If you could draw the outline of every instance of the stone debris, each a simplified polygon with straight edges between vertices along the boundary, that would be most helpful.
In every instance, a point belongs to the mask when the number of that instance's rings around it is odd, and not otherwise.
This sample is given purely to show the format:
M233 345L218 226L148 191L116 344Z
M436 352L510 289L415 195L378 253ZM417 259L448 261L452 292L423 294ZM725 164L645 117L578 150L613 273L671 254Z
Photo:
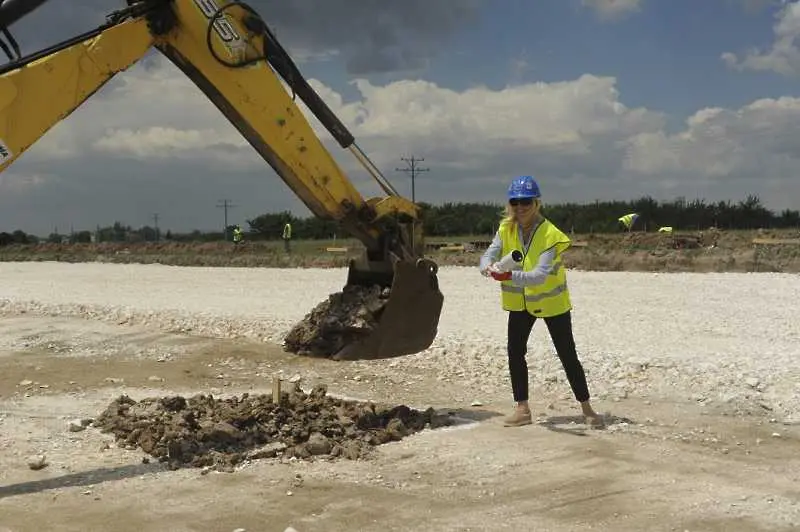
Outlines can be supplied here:
M27 463L28 467L32 470L40 470L44 468L48 465L45 455L35 455L28 458Z
M352 285L345 287L343 291L331 294L327 299L319 304L291 329L284 339L284 350L303 356L330 358L346 346L367 336L378 326L381 312L387 303L390 291L377 285L369 286Z
M247 393L224 399L202 394L187 398L175 396L134 400L124 394L113 401L92 424L103 432L113 434L119 446L128 449L139 448L174 469L181 467L212 467L229 471L236 465L246 460L279 456L286 458L309 459L316 457L331 459L345 458L354 460L367 457L372 447L401 439L424 429L453 425L455 420L448 414L437 413L432 407L422 412L403 405L391 407L332 398L324 385L317 385L308 395L298 386L281 394L280 404L273 403L271 394L251 395Z
M84 430L91 424L93 420L89 418L82 419L73 419L68 422L67 427L69 432L80 432Z

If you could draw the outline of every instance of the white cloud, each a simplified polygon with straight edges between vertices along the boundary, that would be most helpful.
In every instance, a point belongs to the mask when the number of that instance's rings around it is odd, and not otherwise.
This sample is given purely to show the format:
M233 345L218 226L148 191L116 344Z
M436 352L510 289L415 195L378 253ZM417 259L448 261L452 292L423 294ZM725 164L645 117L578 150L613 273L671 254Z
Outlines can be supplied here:
M239 134L224 119L220 113L191 81L163 58L157 55L147 57L147 64L141 63L120 74L77 109L72 115L52 128L30 151L28 158L45 159L53 157L84 156L91 148L150 156L157 150L183 151L188 148L202 148L212 144L225 143L241 144ZM202 137L205 130L212 128L217 135L203 139L205 144L191 138Z
M632 194L663 195L705 193L726 199L739 199L752 192L774 201L781 199L780 185L800 192L800 98L760 99L738 109L705 108L688 117L682 130L671 134L665 127L665 116L653 110L624 106L614 78L584 75L572 81L528 84L496 90L478 87L460 93L422 81L403 81L379 87L360 80L354 83L362 96L358 101L343 103L340 95L317 83L319 90L383 166L393 166L398 157L398 145L426 157L440 173L464 180L508 176L529 170L545 178L545 185L577 178L586 191L606 188L605 197L628 197ZM565 193L582 202L592 197L575 191Z
M485 161L510 153L547 152L562 155L565 163L570 156L592 156L591 140L606 136L623 138L642 131L656 131L664 125L661 114L642 109L629 109L619 102L614 79L585 75L573 81L552 83L534 83L509 87L499 90L477 87L458 92L422 80L405 80L378 87L364 80L357 80L353 83L361 95L359 101L344 103L341 96L315 81L315 87L346 123L350 125L355 136L371 145L377 161L388 164L397 159L399 146L413 152L422 151L453 155L450 160L436 157L437 161L458 163L462 168L469 165L474 172L483 172Z
M732 199L739 199L749 192L772 196L775 201L782 192L797 197L800 178L800 98L783 97L778 99L761 99L735 110L715 108L701 110L688 119L684 130L671 136L661 132L640 134L629 139L624 169L637 173L717 190L737 192ZM782 206L797 208L787 197Z
M227 128L220 133L214 129L178 129L170 127L154 126L135 130L128 128L108 130L105 135L92 143L91 147L96 150L143 159L162 158L160 159L181 158L195 159L218 158L221 154L214 151L244 148L247 144L241 136Z
M378 86L362 79L352 82L360 97L351 101L318 81L310 82L355 135L359 144L404 194L410 192L408 176L394 171L403 155L424 156L431 171L417 181L418 198L427 201L499 201L510 177L525 172L539 176L548 201L590 201L596 198L627 198L645 194L670 198L679 195L738 200L754 192L778 208L797 207L792 198L800 197L800 98L761 99L739 109L703 108L688 119L680 132L667 131L664 114L653 110L626 106L613 78L586 74L570 81L525 84L496 89L478 86L459 92L422 80L406 80ZM176 228L191 228L215 213L215 199L228 196L239 202L242 218L300 204L286 187L276 187L274 173L198 89L168 62L158 60L130 69L54 129L15 164L10 175L59 176L60 181L27 180L38 185L28 204L0 199L0 226L16 224L32 209L47 205L47 215L57 216L61 204L69 204L70 224L92 226L126 207L131 214L170 211ZM368 179L349 153L340 149L314 118L312 124L358 187ZM136 207L133 190L141 202L161 202L161 206ZM116 199L97 203L88 191ZM367 196L378 192L377 185L361 191ZM46 220L47 228L67 220Z
M784 6L777 15L777 21L773 28L774 40L770 49L766 51L756 48L747 51L741 58L732 52L726 52L721 55L721 59L730 67L738 70L769 71L775 72L785 76L800 76L800 1L795 2L784 2Z
M642 0L580 0L583 6L593 9L602 20L618 20L641 10Z

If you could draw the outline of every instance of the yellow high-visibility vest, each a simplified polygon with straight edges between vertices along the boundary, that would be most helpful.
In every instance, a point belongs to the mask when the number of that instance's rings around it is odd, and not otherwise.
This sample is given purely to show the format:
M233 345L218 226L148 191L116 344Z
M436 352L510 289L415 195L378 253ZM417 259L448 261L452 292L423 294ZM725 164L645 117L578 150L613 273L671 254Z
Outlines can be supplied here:
M517 223L503 222L499 229L502 245L501 257L516 249L523 253L522 271L531 271L536 267L541 253L554 247L556 252L551 271L543 284L524 287L515 285L511 280L501 282L502 309L509 311L525 310L537 317L549 317L559 315L571 310L572 306L567 284L565 268L562 261L562 253L572 245L569 237L548 220L544 219L536 229L529 249L526 253L520 239Z
M627 214L617 219L619 221L624 224L626 228L630 229L638 216L636 213L630 213L632 214Z

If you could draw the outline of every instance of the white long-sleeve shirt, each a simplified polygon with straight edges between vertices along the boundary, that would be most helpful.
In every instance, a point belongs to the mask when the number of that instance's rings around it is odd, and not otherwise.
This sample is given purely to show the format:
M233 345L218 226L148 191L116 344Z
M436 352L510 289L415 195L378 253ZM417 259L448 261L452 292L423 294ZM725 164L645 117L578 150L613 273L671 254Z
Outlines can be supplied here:
M555 249L551 248L542 252L535 268L530 271L512 271L512 276L511 280L515 285L522 286L527 286L536 285L544 283L547 277L552 272L553 261L555 258ZM495 235L492 242L480 259L479 269L482 271L501 258L502 248L502 242L499 231ZM534 234L538 226L533 229L531 238L528 242L524 242L521 228L518 228L519 233L519 239L523 244L524 248L523 253L527 254L529 248Z

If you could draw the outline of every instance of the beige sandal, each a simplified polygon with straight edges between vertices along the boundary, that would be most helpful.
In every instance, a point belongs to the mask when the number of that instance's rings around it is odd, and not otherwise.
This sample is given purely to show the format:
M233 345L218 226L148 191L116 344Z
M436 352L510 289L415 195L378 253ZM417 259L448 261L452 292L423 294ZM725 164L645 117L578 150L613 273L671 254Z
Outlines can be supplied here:
M530 411L526 412L524 411L516 410L511 416L507 417L504 421L504 426L509 427L514 427L527 425L532 424L532 417Z

